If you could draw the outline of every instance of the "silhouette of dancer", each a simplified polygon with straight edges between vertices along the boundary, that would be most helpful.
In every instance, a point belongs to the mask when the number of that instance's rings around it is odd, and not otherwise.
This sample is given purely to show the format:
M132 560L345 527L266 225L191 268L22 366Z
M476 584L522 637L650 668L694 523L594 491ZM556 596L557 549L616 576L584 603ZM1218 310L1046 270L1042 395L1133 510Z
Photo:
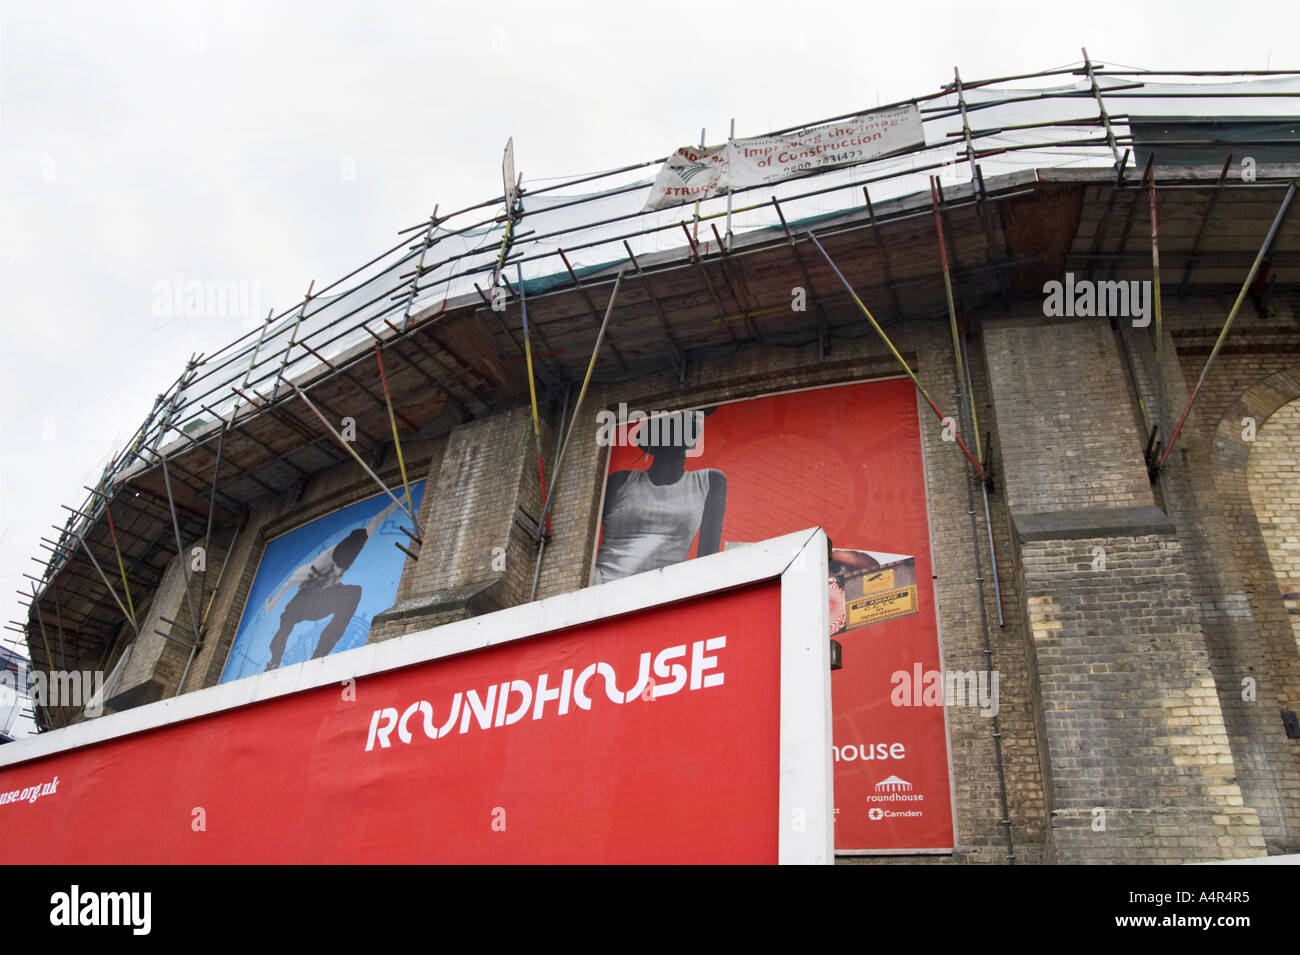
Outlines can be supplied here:
M719 469L685 470L686 454L701 438L704 417L714 410L666 414L664 426L652 430L643 426L635 438L637 446L652 457L649 469L613 472L608 479L602 525L602 539L595 569L594 583L599 584L685 561L697 533L699 537L697 556L706 556L719 551L727 491L726 475Z
M289 588L297 586L298 591L285 607L281 615L279 627L270 644L271 657L265 668L266 672L278 668L290 633L298 623L333 617L321 633L312 659L329 655L345 631L362 598L362 586L342 584L342 578L371 537L398 506L395 501L363 527L354 529L331 548L293 571L276 594L268 599L265 605L266 612L270 613Z

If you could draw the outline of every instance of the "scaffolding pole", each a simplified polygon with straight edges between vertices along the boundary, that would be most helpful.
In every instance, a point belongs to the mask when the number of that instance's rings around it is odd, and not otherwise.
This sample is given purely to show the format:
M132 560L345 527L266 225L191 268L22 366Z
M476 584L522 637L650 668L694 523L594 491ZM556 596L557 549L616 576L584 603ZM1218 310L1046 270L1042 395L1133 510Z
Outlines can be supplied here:
M873 206L868 187L864 185L862 189L875 242L885 284L889 291L894 309L896 319L901 321L904 315L900 300L895 287L889 264L887 252Z
M449 404L453 407L463 423L471 420L472 415L467 406L429 372L395 347L398 340L394 339L389 342L393 349L393 353L419 374L437 391L446 398ZM377 345L384 344L384 339L377 333L363 324L364 329L375 341Z
M1154 315L1155 353L1155 375L1157 390L1157 446L1167 438L1166 397L1164 370L1164 339L1161 304L1161 282L1159 256L1159 244L1155 166L1153 161L1149 167L1149 178L1147 182L1149 195L1151 235L1152 273L1152 300Z
M588 388L594 371L602 342L613 311L624 272L621 268L617 273L604 316L599 329L592 353L573 411L572 417L556 459L555 468L544 500L542 513L538 520L538 535L540 536L551 506L555 489L560 476L565 453L573 433Z
M189 570L186 564L184 549L175 502L165 455L158 455L161 465L168 497L168 502L177 549L178 558L181 563L180 569L184 578L186 601L192 623L192 630L196 643L202 640L198 614L195 607L191 591ZM215 504L215 492L210 503Z
M1098 106L1100 119L1105 130L1107 141L1113 154L1116 167L1118 168L1121 162L1118 146L1102 96L1101 91L1096 79L1096 74L1088 54L1086 46L1082 50L1085 66L1085 71L1089 81L1092 95Z
M813 233L809 230L806 234L820 252L849 293L852 299L909 377L919 392L929 405L941 422L946 423L951 420L944 415L895 346L881 327ZM960 435L953 431L954 439L980 478L986 482L990 480L984 468L975 458Z
M937 179L933 175L930 179L931 195L939 253L942 267L943 279L954 357L958 380L964 382L965 374L958 324L946 245L944 225L940 212L940 201L937 189Z
M310 283L302 304L299 309L290 333L288 342L283 351L281 362L276 374L276 378L271 390L271 397L274 398L288 366L298 330L305 316L306 309L312 298L312 291L314 287L314 278ZM249 382L245 382L246 387Z
M138 636L138 627L135 617L129 612L117 595L110 582L95 558L84 537L78 537L77 540L84 550L105 586L125 618L132 626Z
M818 362L824 363L830 348L830 330L824 306L814 284L807 266L794 236L790 229L777 197L773 194L771 202L780 222L781 227L806 286L807 293L812 299L818 319Z
M110 535L124 588L124 593L132 619L136 616L126 572L111 513L111 502L105 495L104 504L104 509L110 531Z
M396 418L388 385L382 355L382 349L378 341L375 345L375 353L383 392L394 441L395 450L404 489L408 513L414 514L415 510L409 484ZM417 525L414 529L418 535L419 529Z
M1261 264L1266 256L1286 215L1296 191L1296 182L1292 181L1288 187L1281 204L1267 233L1217 339L1171 435L1156 467L1163 469L1184 425L1188 415L1225 340L1238 311L1256 277Z
M366 463L347 440L335 430L328 420L297 384L291 381L290 384L307 406L314 413L324 426L352 456L365 472L410 519L418 534L418 520L411 512Z
M251 354L249 365L242 382L242 387L247 387L253 371L256 365L259 352L264 341L266 333L273 321L274 309L269 310L266 319L262 325L260 334Z
M559 414L557 418L556 437L556 457L560 453L565 433L564 424L568 410L568 402L571 391L571 384L566 382ZM538 547L530 596L530 602L536 599L540 576L542 561L549 535L543 535L538 540Z
M35 608L43 645L46 653L47 671L53 668L53 659L39 606L39 601L33 599L33 604ZM60 713L64 726L69 725L69 720L65 705L60 705ZM30 653L30 636L24 628L23 634L27 641ZM65 654L63 654L63 662L65 669L68 662Z
M539 477L539 485L542 489L546 488L544 465L541 443L537 393L533 368L531 339L527 316L527 304L522 269L517 265L518 294L521 308L521 319L523 328L525 353L534 439ZM546 517L544 522L545 532L548 536L550 532L549 517Z
M560 248L557 252L567 272L582 295L592 317L601 325L598 318L599 312L596 307L588 289L579 279L564 249ZM609 336L611 351L623 371L627 371L627 365L613 335ZM618 276L621 280L621 271Z
M643 271L629 243L623 239L623 244L635 271L646 290L651 303L663 326L665 337L670 347L677 370L679 383L686 381L687 361L684 350L678 341L672 327L648 277Z
M1192 272L1197 263L1197 256L1204 238L1212 215L1223 193L1226 180L1233 158L1233 153L1228 153L1219 175L1216 186L1201 220L1201 224L1186 263L1178 291L1178 297L1184 297Z
M402 330L406 329L409 323L412 307L417 297L419 280L423 273L425 256L433 244L433 236L438 223L438 205L436 204L430 217L423 239L423 244L410 285L410 293L404 309L402 324Z

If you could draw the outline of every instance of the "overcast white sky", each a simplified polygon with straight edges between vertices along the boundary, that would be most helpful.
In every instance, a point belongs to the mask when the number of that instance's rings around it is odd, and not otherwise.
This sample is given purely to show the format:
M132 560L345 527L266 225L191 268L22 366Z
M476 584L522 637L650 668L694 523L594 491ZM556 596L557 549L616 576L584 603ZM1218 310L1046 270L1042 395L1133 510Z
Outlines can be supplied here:
M1097 62L1164 69L1300 69L1300 4L1170 2L830 3L812 0L671 3L194 2L3 2L0 11L0 317L0 617L22 619L15 592L37 568L38 539L84 498L82 487L125 440L194 351L210 352L245 331L239 318L156 318L152 286L179 273L189 280L255 282L263 313L299 300L311 279L326 284L395 242L398 228L500 193L500 150L511 135L525 180L573 175L661 156L708 130L710 142L722 138L731 117L741 137L935 91L958 65L967 79L1049 68L1080 60L1083 45Z

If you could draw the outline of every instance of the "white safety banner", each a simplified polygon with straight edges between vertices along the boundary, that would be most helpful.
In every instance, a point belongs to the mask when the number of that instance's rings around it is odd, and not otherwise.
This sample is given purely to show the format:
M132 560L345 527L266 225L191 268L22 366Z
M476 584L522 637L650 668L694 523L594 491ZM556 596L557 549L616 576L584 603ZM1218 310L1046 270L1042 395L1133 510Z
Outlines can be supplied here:
M676 151L661 168L643 211L650 211L724 194L729 190L774 183L794 177L871 160L924 145L924 134L918 106L912 104L876 111L837 123L816 127L788 135L735 140L725 145L704 148L684 147Z
M793 135L735 140L730 143L727 158L727 187L733 189L773 183L796 176L849 164L864 162L925 144L919 109L914 103L901 107L873 112L839 123L812 128Z
M678 149L669 157L659 171L643 211L651 211L666 208L690 201L710 198L726 191L725 176L727 168L726 144L704 148L689 146Z

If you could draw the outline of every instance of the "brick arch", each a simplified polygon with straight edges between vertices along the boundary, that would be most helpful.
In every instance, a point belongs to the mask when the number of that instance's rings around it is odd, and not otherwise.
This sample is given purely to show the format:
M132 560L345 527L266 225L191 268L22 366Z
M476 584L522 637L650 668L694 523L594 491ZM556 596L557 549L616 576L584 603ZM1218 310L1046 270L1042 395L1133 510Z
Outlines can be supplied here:
M1254 444L1243 440L1243 418L1254 417L1257 433L1277 411L1300 398L1300 363L1263 378L1241 393L1227 409L1215 429L1211 454L1213 477L1228 529L1237 536L1235 544L1240 553L1243 548L1254 566L1274 570L1249 486L1248 463ZM1300 655L1294 640L1269 641L1268 661L1279 691L1279 701L1286 709L1296 709L1300 704ZM1285 631L1289 635L1291 630L1276 575L1269 573L1269 587L1257 580L1252 602L1257 618L1261 609L1268 608L1274 619L1286 624Z
M1256 438L1248 458L1247 473L1248 487L1282 597L1289 614L1296 643L1300 649L1300 548L1286 543L1288 537L1295 538L1300 532L1300 501L1295 498L1300 492L1300 452L1296 437L1300 432L1300 398L1295 398L1277 408L1267 420L1258 423Z
M1244 479L1246 474L1246 460L1252 445L1242 440L1242 418L1254 417L1258 428L1279 409L1300 397L1300 363L1265 378L1241 393L1224 414L1215 431L1213 454L1217 476L1236 476Z
M1300 363L1260 379L1233 399L1213 430L1208 460L1214 502L1220 513L1205 515L1214 536L1205 542L1224 605L1210 610L1226 619L1215 621L1222 669L1215 674L1240 783L1259 813L1270 851L1296 852L1300 845L1300 742L1285 737L1280 711L1300 709L1300 654L1249 487L1248 460L1254 445L1242 439L1242 418L1253 417L1257 431L1281 408L1300 398ZM1256 680L1257 700L1244 702L1241 681L1245 676Z

